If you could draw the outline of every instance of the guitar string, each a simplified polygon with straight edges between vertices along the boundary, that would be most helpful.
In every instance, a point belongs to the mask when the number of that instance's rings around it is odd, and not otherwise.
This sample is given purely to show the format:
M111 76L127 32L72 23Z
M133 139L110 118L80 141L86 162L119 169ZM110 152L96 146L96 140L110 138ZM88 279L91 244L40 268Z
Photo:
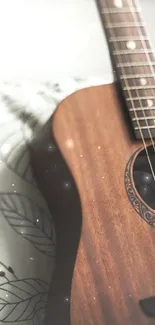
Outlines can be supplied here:
M134 89L135 92L139 102L144 119L145 123L146 123L147 129L151 143L153 147L153 148L155 152L155 144L153 140L152 134L150 129L149 126L148 120L145 118L147 117L145 113L145 110L144 110L140 94L139 93L138 89ZM130 9L131 6L135 7L135 6L132 0L131 1L129 0L130 1L127 0L127 4ZM137 30L141 41L142 41L141 38L141 32L140 34L141 30L140 29L137 25ZM131 14L134 22L137 22L137 19L134 19L134 12L133 14L131 10ZM136 83L134 79L133 78L133 83L136 88ZM138 123L138 116L137 114L136 120ZM146 56L146 53L144 45L143 45L145 53ZM143 90L145 94L145 89L143 86ZM141 7L137 5L137 8ZM129 68L130 72L131 72L130 66ZM141 125L139 123L139 125L141 129ZM148 61L149 63L149 58ZM140 30L140 32L138 31Z
M153 78L155 82L155 71L152 64L149 54L146 52L144 53L146 54L148 61L150 70L152 74L152 77L150 78ZM155 95L153 91L153 89L151 89L152 84L150 83L150 79L148 79L148 84L149 82L151 92L153 96L151 97L155 97ZM146 41L142 39L140 34L138 35L140 35L140 39L143 44L144 52L145 50L146 43L145 45L145 43ZM150 38L148 36L148 32L147 34L147 41L149 42L150 48L154 48L153 47L151 43ZM155 123L155 115L153 115L153 111L150 107L149 113L150 111L152 118L154 121ZM134 0L135 5L138 7L139 4L138 1ZM145 95L146 93L147 95L146 90L143 90L145 91ZM143 18L142 16L142 12L141 15L142 19ZM140 32L141 32L140 28L139 27ZM152 54L154 55L153 51Z
M142 36L142 31L140 27L137 27L138 32L140 39L141 43L142 41L144 51L147 58L147 63L148 61L150 69L152 72L153 78L154 76L154 71L152 71L152 64L149 55L146 50L147 49L146 46L145 41L143 41ZM144 117L144 111L143 109L143 114L145 121L147 125L148 130L153 146L154 152L155 150L155 144L152 135L151 130L150 130L148 122L146 118L146 115ZM129 8L131 4L134 7L136 5L138 9L140 7L138 2L134 4L133 1L134 0L131 0L129 4ZM134 22L138 21L137 20L136 13L132 12L131 13L131 14L133 18ZM143 106L140 98L140 94L139 94L138 90L135 90L137 95L139 98L139 102L141 106ZM149 111L154 121L155 117L151 109ZM153 89L152 91L151 86L150 81L149 83L151 92L154 97ZM147 93L145 87L145 85L143 89L147 98ZM146 33L146 30L145 31Z
M154 181L155 181L155 175L152 164L147 147L143 134L142 130L140 126L139 120L137 119L138 129L140 133L141 138L143 143L146 154L149 164ZM132 98L130 89L128 89L129 85L127 80L125 78L124 82L127 89L128 95L130 99L132 107L134 114L135 117L138 118L137 113L135 109L134 102ZM124 76L125 74L125 72L123 67L120 67L121 72ZM115 42L113 44L115 50L118 50L118 48ZM113 33L113 27L112 29L112 33L114 38L116 37L115 33ZM117 58L119 62L118 63L123 63L123 61L120 62L119 58L121 59L121 55L120 57ZM105 3L108 9L108 5L107 0L105 0ZM111 24L111 18L110 20L107 14L107 21L108 19ZM116 65L117 68L117 63Z

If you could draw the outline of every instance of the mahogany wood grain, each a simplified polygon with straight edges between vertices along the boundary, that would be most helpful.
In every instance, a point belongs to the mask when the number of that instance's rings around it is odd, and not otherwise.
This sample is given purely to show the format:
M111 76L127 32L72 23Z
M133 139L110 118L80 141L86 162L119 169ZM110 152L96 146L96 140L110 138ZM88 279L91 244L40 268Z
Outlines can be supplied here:
M144 315L139 305L139 300L150 296L155 295L155 229L151 227L136 213L128 199L124 184L124 174L127 163L131 156L142 144L134 139L129 132L130 126L116 87L113 83L112 85L93 87L76 92L64 100L57 109L53 117L52 123L47 126L34 144L32 152L32 163L39 183L52 211L57 233L57 253L56 266L49 297L46 322L50 324L59 325L69 324L74 325L153 325L155 320ZM45 149L53 136L59 149L50 153ZM67 188L60 189L62 182L68 182ZM70 304L67 305L68 299L71 287ZM53 170L52 164L56 164L57 168Z

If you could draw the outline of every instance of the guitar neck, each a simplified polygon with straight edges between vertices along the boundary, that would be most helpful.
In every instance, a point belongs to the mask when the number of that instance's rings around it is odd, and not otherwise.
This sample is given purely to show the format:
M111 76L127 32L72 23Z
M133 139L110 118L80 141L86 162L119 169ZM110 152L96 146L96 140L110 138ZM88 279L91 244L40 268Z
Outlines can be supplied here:
M134 0L100 0L100 7L110 51L117 75L120 81L121 86L134 129L136 138L142 138L142 136L147 139L151 136L155 139L155 59L152 47L150 43L148 35L138 1Z

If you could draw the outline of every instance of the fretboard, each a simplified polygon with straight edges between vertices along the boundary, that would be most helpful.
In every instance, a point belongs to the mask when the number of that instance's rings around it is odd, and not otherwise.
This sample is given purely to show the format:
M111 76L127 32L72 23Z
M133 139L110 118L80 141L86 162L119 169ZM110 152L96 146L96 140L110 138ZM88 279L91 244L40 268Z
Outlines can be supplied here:
M155 58L152 47L150 43L146 27L143 19L142 18L141 10L137 0L99 0L100 4L101 14L103 17L104 26L106 33L110 51L116 72L120 82L123 93L132 122L136 137L136 138L140 139L143 135L146 139L151 137L155 138Z

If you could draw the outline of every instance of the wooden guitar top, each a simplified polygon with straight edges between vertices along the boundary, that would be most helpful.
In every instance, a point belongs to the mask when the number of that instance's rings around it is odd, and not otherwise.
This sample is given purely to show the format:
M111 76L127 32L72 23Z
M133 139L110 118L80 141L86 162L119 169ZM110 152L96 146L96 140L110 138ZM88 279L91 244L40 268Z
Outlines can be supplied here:
M154 211L142 201L134 186L132 171L133 165L136 158L136 152L143 147L142 143L135 140L131 133L131 127L126 112L115 85L93 87L76 92L64 100L58 107L52 119L44 129L33 145L32 154L32 162L36 176L53 215L57 236L57 249L56 266L51 285L48 303L46 323L57 325L153 325L155 320L144 314L139 303L141 299L155 295L155 228L149 224L136 205L144 207L154 216ZM56 145L51 151L47 149L52 141Z

